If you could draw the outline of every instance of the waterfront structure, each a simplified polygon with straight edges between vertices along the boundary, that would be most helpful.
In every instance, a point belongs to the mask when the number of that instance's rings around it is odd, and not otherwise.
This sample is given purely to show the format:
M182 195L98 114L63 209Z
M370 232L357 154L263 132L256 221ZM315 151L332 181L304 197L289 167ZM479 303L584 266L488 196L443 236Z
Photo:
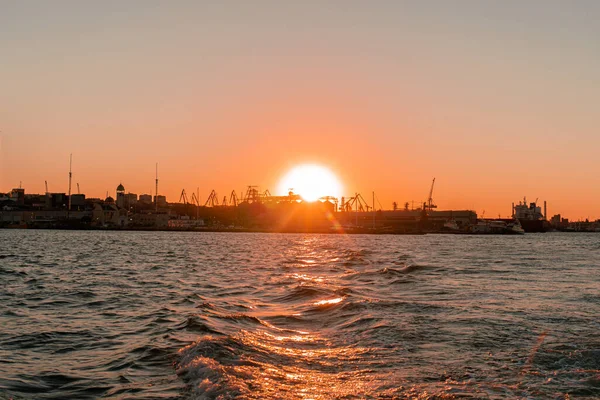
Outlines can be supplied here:
M80 209L85 207L85 195L83 194L72 194L71 197L71 205L72 209Z
M157 206L163 208L167 206L167 201L166 196L160 195L154 197L154 201Z
M114 202L105 204L95 203L92 215L92 226L101 227L116 227L123 228L128 225L127 210L117 207Z
M167 228L169 224L170 216L169 212L165 211L149 211L133 214L131 218L131 225L135 227L146 228Z
M51 209L63 208L67 206L68 202L66 193L48 193L46 196L46 208Z
M148 194L141 194L139 197L139 202L145 204L151 204L152 202L152 195Z
M88 198L83 194L73 194L69 197L66 193L27 194L23 188L14 189L8 193L0 195L0 227L61 228L157 229L192 230L240 230L282 232L414 233L442 232L461 233L473 233L480 221L473 210L436 210L425 202L422 208L411 209L406 205L401 209L397 206L392 210L373 210L357 192L354 197L337 199L332 197L324 197L315 202L307 202L292 192L282 196L271 196L268 190L260 191L254 186L249 186L245 196L238 196L233 191L229 201L214 201L202 206L195 193L191 202L182 197L179 203L168 203L165 196L138 195L126 192L124 185L118 184L116 192L116 199L108 195L105 199ZM528 203L524 201L513 207L513 213L526 232L538 232L552 229L561 231L592 232L600 231L600 221L580 221L572 222L558 214L548 222L536 202ZM513 219L499 219L494 223L514 224ZM160 206L157 211L155 202Z
M125 207L125 190L124 186L120 183L117 188L116 191L116 205L121 208Z
M25 190L21 188L15 188L14 190L13 188L10 194L10 200L16 203L16 205L24 205L25 201Z
M126 193L128 194L125 194L125 203L124 201L125 207L129 208L137 204L138 200L138 198L137 194L130 193Z

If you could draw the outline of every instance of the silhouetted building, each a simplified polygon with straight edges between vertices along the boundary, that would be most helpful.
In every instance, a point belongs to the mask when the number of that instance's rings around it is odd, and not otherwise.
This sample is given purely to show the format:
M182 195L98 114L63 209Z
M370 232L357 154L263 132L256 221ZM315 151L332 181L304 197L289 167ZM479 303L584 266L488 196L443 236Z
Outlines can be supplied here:
M160 195L156 196L155 196L154 200L158 205L160 207L166 207L167 205L167 201L166 196Z
M137 213L132 216L132 225L140 227L145 227L164 228L168 227L170 217L168 212L158 211L160 212L153 212Z
M71 197L71 205L72 209L81 209L85 207L85 194L72 194Z
M64 193L48 193L46 200L47 208L52 209L58 209L67 207L68 201L67 195Z
M23 206L25 203L25 190L20 188L16 188L11 190L10 197L11 201L15 202L17 204L15 205Z
M130 193L126 193L128 194L125 194L125 207L129 208L130 207L134 206L138 202L138 198L137 194Z
M152 202L152 196L149 194L143 194L139 196L139 202L143 203L144 204L151 204Z
M121 208L125 207L125 189L123 185L119 184L116 190L116 205Z

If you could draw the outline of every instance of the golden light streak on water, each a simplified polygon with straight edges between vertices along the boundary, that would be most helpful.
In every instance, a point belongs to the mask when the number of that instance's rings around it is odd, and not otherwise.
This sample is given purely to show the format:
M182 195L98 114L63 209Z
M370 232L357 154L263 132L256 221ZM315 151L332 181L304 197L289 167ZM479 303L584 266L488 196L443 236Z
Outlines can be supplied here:
M344 300L343 296L338 298L322 300L314 303L313 304L317 306L328 305L332 305L337 304L343 301Z

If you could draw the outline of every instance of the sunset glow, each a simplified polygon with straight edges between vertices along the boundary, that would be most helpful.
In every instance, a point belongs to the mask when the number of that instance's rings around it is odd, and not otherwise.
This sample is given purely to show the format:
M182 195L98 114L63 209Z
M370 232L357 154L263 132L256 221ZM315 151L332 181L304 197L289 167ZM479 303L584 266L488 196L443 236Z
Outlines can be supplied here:
M319 165L306 164L295 167L286 174L280 181L278 187L278 193L284 195L291 191L300 195L305 201L315 201L324 196L329 196L340 197L342 194L342 185L334 173L327 168Z
M0 309L0 400L49 397L78 399L111 397L315 400L337 399L600 398L600 344L598 332L600 272L600 73L600 0L457 1L213 1L107 0L4 1L0 10Z

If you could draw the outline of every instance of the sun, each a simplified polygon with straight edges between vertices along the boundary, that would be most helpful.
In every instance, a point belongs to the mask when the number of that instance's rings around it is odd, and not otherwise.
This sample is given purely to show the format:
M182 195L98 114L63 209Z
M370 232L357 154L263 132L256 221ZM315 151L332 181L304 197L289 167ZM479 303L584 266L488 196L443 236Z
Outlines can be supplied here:
M300 195L303 200L311 202L325 196L331 196L339 198L342 194L343 190L342 185L334 173L326 167L312 164L303 164L295 167L280 179L278 187L278 192L283 195L288 193L291 189L296 194Z

